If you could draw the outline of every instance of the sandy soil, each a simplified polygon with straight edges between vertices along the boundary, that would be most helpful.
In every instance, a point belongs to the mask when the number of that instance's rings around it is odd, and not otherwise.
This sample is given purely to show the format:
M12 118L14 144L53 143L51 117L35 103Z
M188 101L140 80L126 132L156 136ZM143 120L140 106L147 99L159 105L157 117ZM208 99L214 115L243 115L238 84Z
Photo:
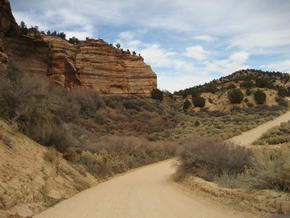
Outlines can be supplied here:
M228 218L238 217L249 218L255 216L245 213L236 211L220 204L201 197L201 196L190 194L170 180L171 176L175 171L174 161L170 160L138 169L134 171L115 178L78 194L71 198L66 200L36 216L36 218ZM290 119L290 112L287 113L275 119L232 139L232 141L238 142L244 145L249 145L261 136L265 132L269 129L277 125Z

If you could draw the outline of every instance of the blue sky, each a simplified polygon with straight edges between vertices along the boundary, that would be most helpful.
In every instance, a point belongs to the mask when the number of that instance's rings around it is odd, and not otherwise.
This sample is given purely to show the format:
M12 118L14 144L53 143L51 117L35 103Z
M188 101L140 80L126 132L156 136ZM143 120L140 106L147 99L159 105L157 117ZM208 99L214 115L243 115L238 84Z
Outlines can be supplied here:
M11 0L12 9L17 21L25 21L28 26L33 25L39 26L41 30L54 30L66 32L68 37L75 36L83 40L87 36L93 38L101 38L110 43L120 43L123 48L141 53L146 63L150 64L158 76L158 84L159 88L171 91L179 90L209 81L229 74L240 69L253 68L286 72L290 73L290 0L284 0L179 0L84 0L80 1L74 0Z

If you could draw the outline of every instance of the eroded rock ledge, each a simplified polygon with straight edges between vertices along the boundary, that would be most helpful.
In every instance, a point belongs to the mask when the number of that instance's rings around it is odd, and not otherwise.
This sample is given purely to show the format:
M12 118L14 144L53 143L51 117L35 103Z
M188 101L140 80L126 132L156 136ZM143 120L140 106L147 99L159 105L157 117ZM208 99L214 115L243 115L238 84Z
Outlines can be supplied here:
M52 78L60 84L64 85L65 87L72 88L80 87L97 90L104 94L132 95L149 96L151 91L157 87L157 77L149 65L145 64L142 57L132 55L128 53L116 48L102 40L88 40L75 45L71 44L64 40L53 36L43 36L43 40L48 43L50 50L50 59L51 63L48 72L48 76Z
M149 96L152 90L157 88L157 77L149 65L145 64L143 58L118 49L100 39L82 41L76 45L72 44L60 38L53 36L42 35L37 38L23 36L19 33L19 29L12 14L10 5L8 0L0 0L0 70L4 70L9 62L17 65L20 70L27 72L36 73L47 76L59 84L71 89L78 88L93 89L98 91L103 94L130 95Z

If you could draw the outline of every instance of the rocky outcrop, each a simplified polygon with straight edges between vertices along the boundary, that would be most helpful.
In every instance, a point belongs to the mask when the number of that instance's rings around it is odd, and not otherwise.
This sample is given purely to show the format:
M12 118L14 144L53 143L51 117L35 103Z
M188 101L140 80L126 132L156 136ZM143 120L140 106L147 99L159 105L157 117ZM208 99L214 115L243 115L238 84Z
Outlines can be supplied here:
M11 12L10 3L6 0L0 0L0 70L6 68L8 62L15 64L21 70L27 72L36 73L47 76L59 84L71 89L78 88L93 89L98 91L103 94L130 95L149 96L151 91L157 88L157 78L150 66L145 64L143 58L129 53L116 48L102 40L87 40L74 45L58 37L44 35L35 38L24 36L19 33L19 29Z
M48 43L50 50L50 59L51 63L48 71L48 75L60 84L70 88L82 87L84 88L97 90L104 94L131 95L149 96L151 91L157 87L156 75L152 70L150 66L145 64L142 57L133 55L116 48L102 40L88 40L75 45L71 44L66 41L56 37L50 36L43 36L44 41Z
M12 14L10 4L8 0L0 0L0 47L0 70L1 70L5 69L8 62L8 57L6 53L5 54L4 37L15 34L14 35L18 34L18 27L14 18Z

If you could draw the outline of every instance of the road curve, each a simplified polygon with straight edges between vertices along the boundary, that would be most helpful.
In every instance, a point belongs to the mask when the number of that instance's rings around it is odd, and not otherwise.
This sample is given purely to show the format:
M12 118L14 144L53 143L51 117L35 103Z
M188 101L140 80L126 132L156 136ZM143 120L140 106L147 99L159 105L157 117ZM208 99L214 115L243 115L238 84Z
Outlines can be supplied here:
M92 188L82 192L69 199L64 201L34 217L39 218L233 218L252 217L221 206L200 197L188 194L170 180L171 175L175 172L175 167L173 166L174 160L170 160L147 166L115 178Z
M278 117L271 121L269 121L251 130L245 132L238 136L234 137L228 141L231 141L237 143L244 146L248 146L250 145L258 139L266 132L270 129L281 124L282 122L286 122L290 120L290 111L289 111L284 114Z
M175 171L174 164L174 160L170 160L143 167L112 179L80 193L69 199L64 201L34 217L37 218L249 218L254 216L245 213L239 212L195 195L188 194L176 184L171 181L171 176ZM243 145L249 145L261 136L265 132L269 129L280 124L281 122L285 122L290 119L290 111L279 117L241 135L233 138L232 141L237 142Z

